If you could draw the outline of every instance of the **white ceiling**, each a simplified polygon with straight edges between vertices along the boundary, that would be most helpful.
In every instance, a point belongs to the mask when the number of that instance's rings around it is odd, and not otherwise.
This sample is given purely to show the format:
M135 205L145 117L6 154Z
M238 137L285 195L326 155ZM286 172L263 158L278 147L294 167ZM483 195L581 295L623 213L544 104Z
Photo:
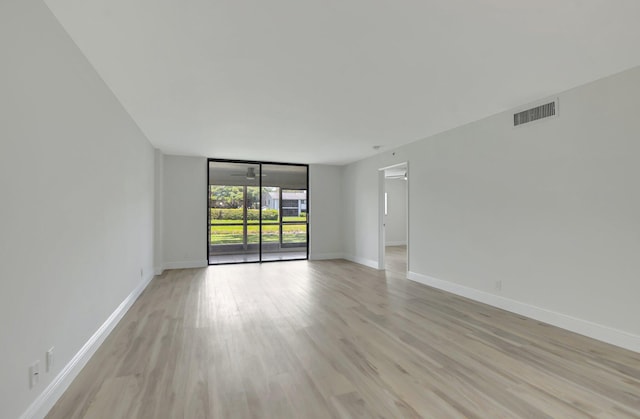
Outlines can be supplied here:
M260 160L343 164L536 100L640 64L640 0L322 0L44 0L152 143L166 153ZM378 152L372 145L384 145Z

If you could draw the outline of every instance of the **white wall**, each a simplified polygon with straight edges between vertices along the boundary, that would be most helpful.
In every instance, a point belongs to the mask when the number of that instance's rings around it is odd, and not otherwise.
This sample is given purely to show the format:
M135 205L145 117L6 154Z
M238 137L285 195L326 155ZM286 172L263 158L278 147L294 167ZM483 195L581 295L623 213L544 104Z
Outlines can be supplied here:
M342 232L344 220L342 198L342 167L325 165L310 165L309 169L310 235L310 260L341 258L343 254Z
M345 248L352 259L377 264L377 169L405 161L410 162L410 256L413 278L533 315L620 345L640 350L640 306L637 301L640 290L640 190L637 184L640 174L637 158L640 153L640 127L637 123L637 112L640 107L640 67L560 94L560 117L518 128L512 128L512 113L506 112L405 146L350 165L345 168L344 198L350 222L345 225ZM496 281L502 281L502 291L496 290Z
M385 190L387 194L387 214L385 217L385 245L406 245L407 241L407 237L406 188L407 182L403 179L385 179Z
M149 279L153 272L154 172L154 151L150 144L42 2L38 0L5 0L0 3L0 208L0 277L3 285L0 297L0 418L15 418L23 414L122 302ZM28 365L40 359L40 383L31 390L28 385ZM45 370L45 351L55 345L55 365L50 373Z
M165 155L163 171L164 177L163 205L164 219L163 243L164 253L163 264L164 268L176 268L206 266L207 262L206 245L207 241L206 232L206 190L207 174L206 159L199 157L188 157ZM309 169L309 193L311 209L310 220L310 259L342 258L343 247L341 234L343 219L341 212L341 180L342 168L338 166L320 165L311 165Z
M163 265L164 269L199 267L207 266L207 159L202 157L189 157L165 155L163 165L163 213L164 217L163 228Z
M156 149L154 153L154 177L155 181L154 196L154 272L157 275L162 274L164 261L164 156L162 152Z
M393 157L389 152L372 158L353 163L343 168L343 202L346 221L343 226L344 257L349 260L375 268L378 268L378 244L379 236L378 223L379 219L378 214L379 207L378 202L378 180L379 174L378 169L409 160L398 153Z

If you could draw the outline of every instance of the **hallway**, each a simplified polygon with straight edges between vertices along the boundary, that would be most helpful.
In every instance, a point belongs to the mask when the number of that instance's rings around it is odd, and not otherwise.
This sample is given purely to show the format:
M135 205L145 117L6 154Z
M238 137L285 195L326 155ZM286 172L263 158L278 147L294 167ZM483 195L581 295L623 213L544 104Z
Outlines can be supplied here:
M407 267L407 246L406 245L402 246L385 246L385 269L387 270L406 277Z

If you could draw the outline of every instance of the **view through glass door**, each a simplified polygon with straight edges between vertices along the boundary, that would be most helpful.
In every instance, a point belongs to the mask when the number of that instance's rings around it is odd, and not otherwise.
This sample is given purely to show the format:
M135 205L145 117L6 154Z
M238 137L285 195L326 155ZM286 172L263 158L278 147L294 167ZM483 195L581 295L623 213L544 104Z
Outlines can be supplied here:
M209 215L208 230L208 255L210 264L234 263L285 260L308 259L308 166L302 165L216 160L210 159L208 170L208 211Z

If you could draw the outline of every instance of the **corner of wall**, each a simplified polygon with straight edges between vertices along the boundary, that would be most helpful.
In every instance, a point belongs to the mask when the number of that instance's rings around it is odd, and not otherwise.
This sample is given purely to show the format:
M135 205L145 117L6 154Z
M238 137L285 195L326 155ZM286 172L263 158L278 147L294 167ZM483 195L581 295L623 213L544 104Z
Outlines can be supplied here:
M346 260L372 268L376 270L384 270L379 267L379 264L377 260L369 259L354 255L350 254L345 254L344 257Z
M451 282L414 272L408 272L407 278L413 281L483 303L564 329L598 340L633 351L640 352L640 336L634 335L630 333L595 323L507 298Z
M55 404L109 335L114 329L153 279L155 275L148 275L121 303L108 318L64 367L45 389L33 402L28 408L19 418L22 419L43 418Z

